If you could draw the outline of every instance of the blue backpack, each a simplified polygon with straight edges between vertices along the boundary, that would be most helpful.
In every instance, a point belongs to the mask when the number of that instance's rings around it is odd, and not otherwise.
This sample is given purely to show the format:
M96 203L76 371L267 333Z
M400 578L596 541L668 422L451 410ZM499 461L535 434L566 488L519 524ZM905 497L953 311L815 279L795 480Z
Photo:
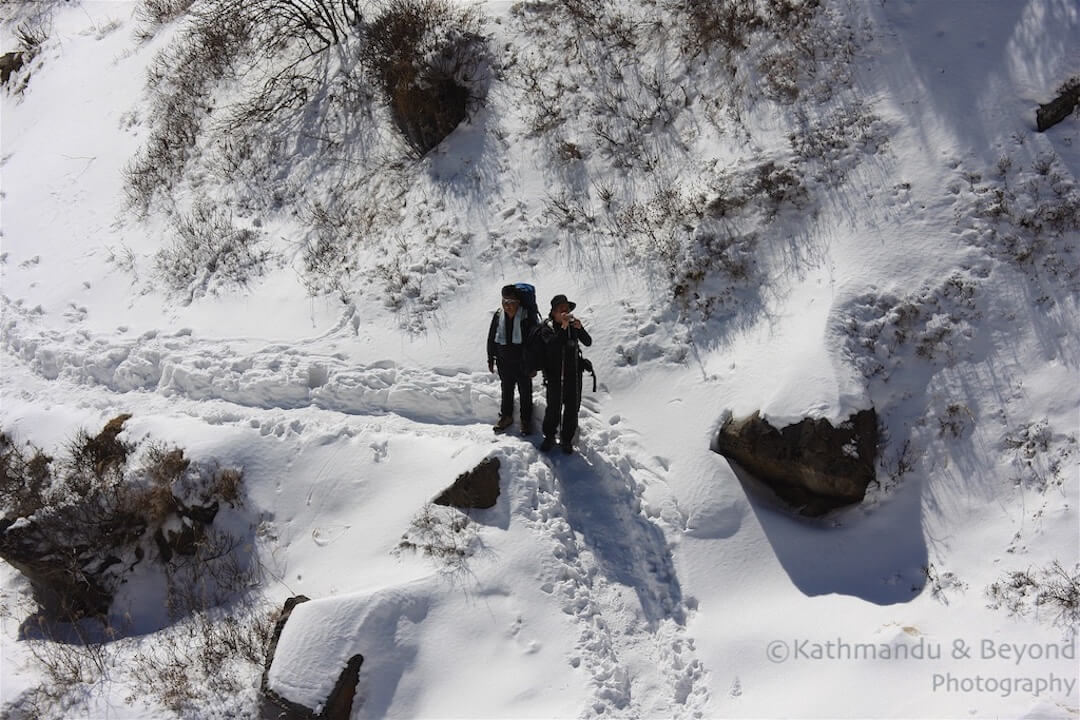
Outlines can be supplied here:
M514 286L520 294L520 298L521 306L529 312L531 317L537 326L541 322L541 318L537 304L535 287L531 284L525 283L515 283Z

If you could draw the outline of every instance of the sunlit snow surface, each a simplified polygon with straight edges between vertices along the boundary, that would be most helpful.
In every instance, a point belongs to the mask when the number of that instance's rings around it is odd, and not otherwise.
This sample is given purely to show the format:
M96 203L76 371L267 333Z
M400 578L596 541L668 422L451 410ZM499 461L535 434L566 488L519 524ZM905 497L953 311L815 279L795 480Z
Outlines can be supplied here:
M399 227L365 246L367 268L401 252L424 278L417 300L388 308L382 287L365 275L344 304L335 294L311 299L299 279L299 248L309 229L287 208L253 213L281 260L246 289L179 302L153 278L154 254L171 235L163 214L140 220L125 210L122 170L150 132L144 70L177 28L138 43L132 2L62 4L25 93L3 95L0 428L47 450L128 411L127 438L175 442L191 456L243 467L267 576L260 593L272 605L305 594L282 638L269 684L294 701L318 705L350 655L364 655L353 717L1076 717L1076 636L1049 608L1019 616L991 607L985 589L1011 571L1080 563L1077 478L1080 339L1075 230L1053 240L1066 266L1056 274L995 255L984 241L992 226L977 188L1039 183L1038 158L1055 155L1060 182L1075 186L1080 144L1076 114L1043 135L1034 131L1034 108L1080 66L1080 11L1073 2L889 2L825 3L850 21L862 40L852 60L853 92L879 116L889 140L837 185L813 184L816 218L793 215L760 227L760 277L710 322L683 319L658 268L625 259L626 249L597 229L560 229L547 210L559 192L587 198L623 176L596 152L575 165L557 165L547 139L528 132L514 82L495 82L486 107L413 170ZM494 435L499 382L486 371L484 340L503 283L535 283L543 311L552 295L566 292L592 336L599 391L586 393L575 455L540 453L538 436ZM873 405L885 430L878 479L861 505L817 520L798 519L709 448L722 417L760 410L778 426L808 416L836 421ZM472 512L472 557L455 567L398 548L417 514L459 474L491 455L501 460L501 494L495 508ZM677 123L694 152L672 152L658 172L693 189L705 170L752 155L740 137L703 122L704 96ZM18 632L30 588L4 564L0 701L13 704L41 675ZM164 717L169 711L132 693L122 664L84 696L77 717ZM785 158L795 116L761 99L742 113L762 153ZM518 30L508 3L490 3L492 42L525 55L534 39ZM205 706L202 717L231 717L255 708L258 676L248 694ZM189 181L176 191L235 201L215 180ZM131 616L163 613L133 590L117 599ZM586 126L569 121L560 140L592 150ZM308 196L327 197L337 180L313 173ZM1053 194L1019 193L1018 213ZM1033 427L1046 442L1027 454L1022 441ZM994 174L1003 155L1013 163L1000 179ZM641 201L657 188L631 187Z

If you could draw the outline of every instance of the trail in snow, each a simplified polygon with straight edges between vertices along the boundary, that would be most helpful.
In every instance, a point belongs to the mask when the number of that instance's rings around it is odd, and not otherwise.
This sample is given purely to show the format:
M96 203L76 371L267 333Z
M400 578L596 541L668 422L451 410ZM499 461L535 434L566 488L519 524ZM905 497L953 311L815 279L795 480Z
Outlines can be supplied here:
M0 340L7 353L22 360L28 369L45 380L65 379L78 385L100 386L117 393L145 391L197 401L220 400L244 407L267 409L292 409L311 406L349 414L394 413L421 423L479 423L497 412L497 390L489 375L458 368L440 368L428 372L406 367L387 359L358 366L344 354L272 344L251 352L237 351L227 343L198 339L188 332L166 335L153 332L131 339L96 337L82 331L67 332L34 328L31 313L15 311L7 313ZM14 307L5 302L5 311Z
M645 468L634 456L640 451L631 438L617 428L619 422L603 424L597 416L595 395L586 398L576 454L566 457L559 451L546 458L530 448L508 459L509 476L523 478L516 513L548 543L550 553L544 560L541 590L552 595L578 626L577 653L568 659L571 665L590 673L594 700L583 712L583 717L634 716L702 717L709 701L706 667L695 655L694 641L686 629L687 614L692 611L683 595L663 526L678 530L686 522L671 499L652 505L642 499L649 482L663 484L661 474Z

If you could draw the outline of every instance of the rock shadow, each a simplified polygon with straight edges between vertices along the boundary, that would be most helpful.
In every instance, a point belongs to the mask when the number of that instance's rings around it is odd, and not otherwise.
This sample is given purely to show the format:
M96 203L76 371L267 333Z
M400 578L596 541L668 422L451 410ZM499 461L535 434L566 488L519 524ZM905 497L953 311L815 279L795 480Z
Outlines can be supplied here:
M920 595L925 585L928 553L921 522L921 494L919 484L913 481L893 490L888 502L877 506L862 505L834 511L820 518L807 518L795 515L770 489L736 464L718 457L718 462L727 462L746 493L751 507L777 558L797 588L809 596L833 594L850 595L881 606L907 602Z

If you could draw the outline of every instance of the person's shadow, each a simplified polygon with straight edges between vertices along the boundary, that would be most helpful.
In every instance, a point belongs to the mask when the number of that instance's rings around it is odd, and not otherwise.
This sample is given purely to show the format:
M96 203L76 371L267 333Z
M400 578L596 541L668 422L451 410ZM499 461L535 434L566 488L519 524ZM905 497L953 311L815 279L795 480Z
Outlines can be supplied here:
M568 522L592 552L606 577L635 591L649 626L653 629L662 619L671 618L681 625L685 623L685 611L681 589L670 550L662 529L639 512L640 501L617 468L608 465L601 456L593 454L588 458L578 454L566 457L556 450L551 457L553 469L560 482Z

